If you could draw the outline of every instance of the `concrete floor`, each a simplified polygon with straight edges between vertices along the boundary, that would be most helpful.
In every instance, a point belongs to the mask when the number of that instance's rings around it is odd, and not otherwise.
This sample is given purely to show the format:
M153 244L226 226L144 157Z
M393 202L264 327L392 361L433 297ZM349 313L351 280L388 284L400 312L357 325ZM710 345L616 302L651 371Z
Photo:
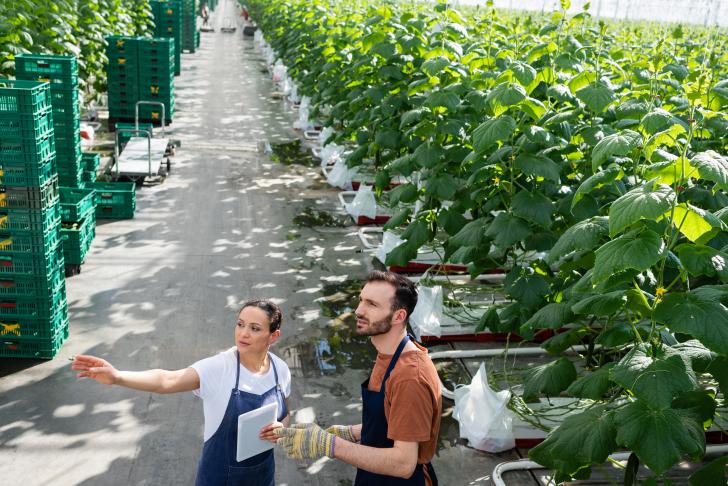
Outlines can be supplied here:
M0 483L15 485L146 485L193 484L202 443L202 406L192 393L162 396L103 386L74 378L68 358L83 353L103 357L121 369L181 368L233 345L234 314L240 303L252 297L274 298L284 309L283 337L273 350L287 361L294 375L292 402L295 421L316 421L322 425L360 421L359 383L366 377L374 353L368 342L352 335L351 298L372 263L360 252L355 227L306 227L292 222L306 207L334 206L337 192L324 186L314 167L276 164L256 151L256 141L293 139L291 111L271 96L272 85L251 40L242 39L240 27L234 35L218 32L225 16L234 17L233 0L223 0L213 18L217 33L203 34L200 51L183 55L183 74L176 79L177 111L170 135L181 141L170 176L161 184L145 186L137 191L137 215L132 221L99 221L96 237L81 273L67 281L72 336L52 361L0 360ZM493 465L519 456L514 452L493 456L470 449L457 439L457 424L449 416L452 403L446 402L440 445L434 464L442 485L489 484ZM324 460L312 464L292 461L277 450L277 485L352 485L354 469L338 461ZM513 484L534 484L531 475L512 474Z

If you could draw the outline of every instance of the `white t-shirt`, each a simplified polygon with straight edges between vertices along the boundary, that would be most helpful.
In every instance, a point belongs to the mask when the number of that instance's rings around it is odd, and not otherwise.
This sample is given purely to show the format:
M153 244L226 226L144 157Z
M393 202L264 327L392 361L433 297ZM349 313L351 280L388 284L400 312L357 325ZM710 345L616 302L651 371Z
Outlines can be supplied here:
M200 388L192 392L203 399L204 421L204 440L211 438L220 426L226 410L236 378L236 364L240 370L239 384L238 389L253 394L263 394L275 386L275 377L272 365L267 373L263 374L254 374L238 362L236 355L236 348L232 347L228 350L211 357L198 361L190 366L198 373L200 380ZM286 398L291 394L291 376L289 368L283 360L270 353L278 375L278 381Z

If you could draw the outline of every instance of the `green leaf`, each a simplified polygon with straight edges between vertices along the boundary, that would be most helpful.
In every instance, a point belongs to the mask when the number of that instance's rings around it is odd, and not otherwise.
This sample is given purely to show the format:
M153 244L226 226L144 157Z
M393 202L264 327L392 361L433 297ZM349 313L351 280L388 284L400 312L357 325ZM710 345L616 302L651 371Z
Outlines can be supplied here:
M516 128L516 123L514 119L506 114L501 116L489 119L474 130L472 135L474 148L479 152L484 152L497 142L508 139Z
M537 122L546 114L547 110L544 104L540 101L534 98L528 97L521 103L521 107L522 111L529 115L533 120L533 121Z
M573 321L574 316L568 304L563 302L559 303L550 303L540 309L527 321L523 325L521 329L525 330L548 329L558 329Z
M419 122L425 117L431 113L430 109L425 107L421 107L406 112L402 114L400 124L400 129L415 124Z
M715 459L695 472L689 477L690 486L724 486L728 483L728 479L726 475L726 465L728 465L728 454Z
M416 220L411 223L402 235L402 239L406 240L409 243L413 244L417 249L432 239L434 235L428 223L421 220Z
M610 316L623 308L627 301L626 290L618 290L614 291L590 296L583 299L578 302L571 307L572 311L577 314L600 316Z
M391 206L395 206L401 203L405 204L414 202L418 196L418 188L412 183L405 184L399 185L393 188L388 192Z
M507 248L524 239L532 233L527 222L506 212L500 212L486 230L485 235L493 240L494 244L502 248Z
M673 185L677 181L687 180L698 175L697 170L691 166L688 160L684 157L679 157L672 161L661 162L652 165L647 168L646 174L646 178L651 180L655 178L658 183L669 185Z
M612 412L603 406L597 406L577 414L566 417L560 426L549 434L543 442L530 450L529 455L530 459L547 468L555 470L567 476L573 476L580 470L593 464L602 464L613 451L617 449L616 438L617 432Z
M421 167L432 168L440 161L444 154L442 147L435 143L428 141L423 143L414 151L413 155L416 161Z
M572 201L571 208L573 209L584 196L592 191L600 188L612 183L615 180L623 177L623 172L621 168L615 165L610 165L609 167L590 176L580 185L576 192Z
M458 188L454 178L448 174L434 177L429 179L426 185L426 193L435 197L441 201L445 201L452 200L455 195Z
M590 110L598 114L603 112L606 107L615 100L615 95L611 88L600 82L591 84L575 92L576 96L587 105Z
M536 397L542 394L551 397L557 396L569 386L576 378L576 370L573 363L567 357L563 357L555 361L533 368L526 373L524 380L524 397Z
M548 294L550 290L549 284L543 276L533 273L529 273L530 269L527 269L519 267L512 270L508 274L504 282L504 288L508 294L518 301L512 305L519 307L518 311L522 311L524 306L530 308L537 306L542 302L544 296Z
M548 262L554 263L571 253L575 251L586 251L591 250L597 246L602 238L608 235L608 218L603 216L596 216L578 223L566 230L561 236L551 250L548 256Z
M460 247L473 247L480 246L484 239L484 233L486 224L486 220L484 218L480 218L466 224L460 231L448 240L450 243Z
M393 130L383 130L376 133L375 141L379 146L383 148L395 149L399 147L400 132Z
M631 130L624 130L614 134L608 135L601 139L594 148L592 152L592 168L595 173L599 166L610 157L615 156L625 156L641 144L642 138L640 134Z
M384 230L391 230L398 227L402 226L408 219L412 212L411 208L404 208L397 212L398 213L388 220L384 226Z
M636 379L632 384L619 383L633 391L634 395L653 407L664 409L670 407L673 399L678 393L692 391L697 385L696 379L693 371L687 369L681 356L671 356L666 358L653 361Z
M429 95L425 101L425 105L431 108L444 107L451 112L456 112L460 103L460 98L455 93L443 91L438 91Z
M526 58L527 62L531 63L535 61L544 56L557 51L558 49L557 45L551 41L550 43L546 43L540 44L532 48L528 53Z
M677 227L681 233L693 242L703 242L709 240L718 231L705 219L706 212L698 208L689 205L684 202L674 207L674 211L668 211L663 215L666 217L672 216L672 224Z
M665 324L674 332L678 332L688 334L694 337L711 350L723 355L728 355L728 309L719 302L708 301L692 293L670 293L657 305L654 315L655 320Z
M406 266L409 262L417 257L417 248L413 243L406 242L395 247L390 253L387 254L385 265L389 266Z
M523 87L528 87L535 80L537 75L536 71L533 67L528 64L519 61L515 61L509 65L509 68L515 77Z
M475 329L475 333L483 332L487 329L492 332L499 329L501 323L498 315L496 307L491 307L482 315L480 320L478 324Z
M667 129L654 134L646 141L644 148L644 152L649 160L652 156L653 152L660 147L675 147L678 143L678 139L680 135L684 135L686 133L686 129L680 124L676 123Z
M644 344L638 344L631 349L610 371L610 378L612 381L630 389L639 376L652 364L654 360L650 354L649 348Z
M671 210L676 201L677 197L671 187L663 184L656 184L651 181L628 192L613 202L609 211L609 228L610 236L614 236L624 229L641 220L656 220L664 215L667 211Z
M654 410L644 403L638 400L627 405L616 412L615 420L618 428L616 442L632 450L638 455L641 462L647 466L657 475L661 475L686 455L696 460L703 456L705 445L705 438L702 425L693 418L679 411L670 409L660 410Z
M608 363L593 372L591 372L579 378L570 385L567 390L568 394L575 397L594 400L600 400L611 386L610 371L615 365L615 363Z
M698 172L701 178L714 182L720 188L725 191L728 191L728 159L713 151L708 151L699 153L690 160L690 164L698 169Z
M633 232L619 237L606 243L596 250L596 256L592 280L595 284L604 280L617 273L630 269L640 272L648 269L658 261L665 251L665 244L660 236L653 231L647 230L640 233Z
M557 183L560 183L560 168L555 162L546 156L526 153L522 153L515 159L514 166L525 174L534 177L542 177L547 180Z
M430 76L437 76L443 69L451 64L451 62L448 58L441 56L437 56L432 58L431 58L422 63L421 70Z
M464 227L469 221L458 211L453 208L442 209L438 215L438 223L441 228L443 228L448 235L454 235L464 228Z
M667 128L673 123L674 118L671 113L661 108L658 108L642 117L640 124L647 134L651 135Z
M488 95L487 100L491 105L494 111L495 115L499 115L505 111L510 106L516 105L522 101L528 96L525 90L521 85L513 83L503 83L496 86Z
M550 199L540 192L531 192L522 190L513 197L512 204L513 214L546 228L549 228L551 224L551 216L553 209L553 205Z

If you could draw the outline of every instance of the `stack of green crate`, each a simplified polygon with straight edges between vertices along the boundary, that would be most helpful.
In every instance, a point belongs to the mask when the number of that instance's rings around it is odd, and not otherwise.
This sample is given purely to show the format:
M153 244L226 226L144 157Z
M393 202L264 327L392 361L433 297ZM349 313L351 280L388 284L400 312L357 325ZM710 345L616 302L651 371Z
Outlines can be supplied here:
M197 21L198 5L197 0L182 0L182 18L181 41L181 49L184 51L195 52L195 41L197 29Z
M84 184L91 182L96 182L97 172L100 165L100 154L87 152L82 154L83 174L82 181L83 179Z
M96 218L95 212L96 210L95 189L61 188L61 216L62 224L61 235L63 243L64 258L66 266L78 266L84 263L86 254L95 236ZM70 274L77 273L71 270Z
M135 105L138 100L138 57L136 37L110 36L106 38L107 44L106 53L108 60L107 74L109 119L133 119L135 115Z
M151 5L155 23L154 37L163 38L174 38L175 54L174 74L179 76L181 72L182 30L182 7L181 0L152 0Z
M165 124L171 123L174 113L174 40L169 38L128 37L110 36L107 40L109 101L109 129L118 121L134 121L137 101L151 101L163 103L165 107L164 112ZM162 124L162 108L157 105L141 104L139 108L139 120L156 124Z
M49 82L52 101L56 157L56 165L60 186L79 187L82 175L81 156L80 117L78 91L78 70L76 57L70 56L20 54L15 58L17 79Z
M133 219L135 211L135 184L131 182L97 182L87 184L87 188L94 189L96 198L96 219Z
M162 102L165 107L165 120L171 120L174 112L174 40L169 38L138 38L139 80L138 84L139 100ZM161 119L161 107L150 105L141 105L139 109L140 113L140 120L156 120Z
M60 212L57 175L55 171L55 154L51 92L49 83L21 80L0 80L0 246L0 357L53 358L68 336L68 315L63 268L64 264L60 233Z

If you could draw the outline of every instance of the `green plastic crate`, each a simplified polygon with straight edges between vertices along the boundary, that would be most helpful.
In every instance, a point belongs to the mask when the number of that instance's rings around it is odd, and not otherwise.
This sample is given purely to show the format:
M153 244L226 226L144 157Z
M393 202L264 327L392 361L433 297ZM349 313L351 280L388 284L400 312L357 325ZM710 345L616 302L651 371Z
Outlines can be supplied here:
M0 79L0 113L14 115L21 114L38 115L46 109L51 106L50 91L48 83L44 83L33 81Z
M129 207L135 205L135 184L132 182L98 182L87 186L95 191L95 197L97 205L101 203L108 205L122 206Z
M68 320L66 319L62 326L56 329L55 334L50 338L43 339L25 338L18 338L11 334L0 335L0 358L19 358L52 359L56 355L68 337L69 332L68 327Z
M57 177L40 187L7 187L0 189L0 208L17 209L43 209L55 203L58 199L59 195Z
M51 135L55 127L52 116L52 112L46 109L37 119L32 117L12 118L0 119L0 138L3 142L28 141L35 143L36 140L43 139Z
M9 276L27 275L40 277L49 275L59 267L64 265L62 242L58 240L58 244L48 254L34 253L18 253L14 254L10 253L0 252L0 277Z
M58 267L49 274L44 276L28 275L24 275L8 277L0 277L0 299L19 298L51 299L55 294L61 290L61 286L65 284L64 268Z
M43 186L56 177L57 172L55 158L51 157L44 165L38 166L34 164L22 165L12 165L0 163L0 185L19 187Z
M82 155L82 160L83 166L85 171L96 171L99 167L101 162L101 158L99 153L85 152Z
M60 225L61 219L60 203L57 201L43 209L16 209L0 208L0 232L40 232L45 233Z
M82 223L76 223L76 228L65 227L61 229L64 252L64 260L66 264L79 265L84 263L86 254L90 247L95 235L96 222L95 213L91 212L86 217Z
M44 138L38 139L31 143L19 140L6 139L2 139L0 145L0 164L27 165L35 165L39 166L45 164L55 153L55 137L49 132Z
M13 321L20 326L20 337L51 337L37 334L30 334L35 332L50 320L61 314L63 309L67 309L66 298L65 279L58 291L49 297L43 298L27 298L23 297L13 298L0 296L0 329L3 325L7 325Z
M97 178L97 174L96 171L94 171L84 170L83 173L82 178L82 182L86 183L91 182L96 182Z
M95 198L96 194L93 188L80 189L76 188L60 187L60 206L61 220L64 222L81 222L87 214L94 209L96 202Z
M61 239L59 227L46 233L39 232L35 233L0 233L0 255L6 256L10 256L18 254L32 254L47 255L57 246Z
M76 58L71 56L28 54L20 54L15 57L16 78L27 80L42 80L50 82L53 84L70 85L77 85L78 81L78 66Z

